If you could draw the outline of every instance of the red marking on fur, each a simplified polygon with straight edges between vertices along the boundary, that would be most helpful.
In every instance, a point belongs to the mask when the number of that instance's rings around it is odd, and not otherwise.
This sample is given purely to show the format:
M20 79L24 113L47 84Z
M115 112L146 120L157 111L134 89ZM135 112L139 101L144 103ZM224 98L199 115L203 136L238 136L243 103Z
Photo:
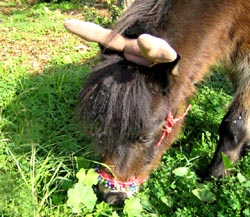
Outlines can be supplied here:
M181 120L186 116L189 111L191 107L191 105L188 105L184 113L180 116L176 118L174 118L171 112L169 112L165 119L165 123L163 127L162 135L157 144L157 146L158 148L161 144L164 138L168 138L169 134L171 134L172 130L172 129L177 122Z

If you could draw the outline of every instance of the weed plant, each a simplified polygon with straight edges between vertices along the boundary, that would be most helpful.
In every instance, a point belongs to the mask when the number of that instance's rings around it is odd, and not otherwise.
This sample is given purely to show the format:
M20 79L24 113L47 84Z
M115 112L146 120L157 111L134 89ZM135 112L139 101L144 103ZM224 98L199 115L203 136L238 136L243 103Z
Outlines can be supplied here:
M94 21L104 25L111 25L120 12L115 10L107 1L102 7L91 4L88 0L85 4L78 5L65 2L58 4L37 4L31 7L23 6L16 7L12 2L2 2L0 18L0 50L0 201L0 216L18 216L168 216L250 216L250 159L248 154L233 166L229 164L228 169L233 170L236 175L219 180L214 179L208 182L200 182L197 174L205 169L212 157L218 138L218 127L232 97L232 88L220 67L215 67L209 78L197 87L198 92L190 101L192 108L186 120L186 126L179 138L173 146L163 157L159 168L153 172L147 183L143 184L140 193L125 202L124 206L118 207L112 207L105 203L97 200L91 186L96 183L96 178L93 174L91 161L93 153L89 152L88 147L92 140L90 135L82 134L82 129L77 120L77 95L84 82L84 77L90 70L97 60L98 46L92 43L88 43L68 33L63 27L63 20L68 17ZM107 13L103 14L103 7Z

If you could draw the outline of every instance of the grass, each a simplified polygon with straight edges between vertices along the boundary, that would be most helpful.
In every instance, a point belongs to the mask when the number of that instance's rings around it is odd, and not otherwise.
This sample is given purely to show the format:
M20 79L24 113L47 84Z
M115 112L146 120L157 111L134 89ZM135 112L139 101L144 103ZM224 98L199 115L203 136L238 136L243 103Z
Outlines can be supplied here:
M86 146L91 142L91 137L83 134L75 116L76 112L77 95L82 85L84 76L95 62L95 58L98 48L96 44L87 43L68 33L63 27L64 19L70 17L81 19L93 20L104 25L110 25L119 12L108 5L108 9L112 11L112 19L107 17L107 5L104 11L100 4L95 9L90 1L86 1L86 5L74 5L69 3L53 4L38 4L32 7L5 2L1 3L0 24L0 49L4 52L0 52L0 208L0 216L142 216L250 216L250 182L249 155L243 158L235 164L236 175L219 181L215 180L205 183L200 183L196 173L205 168L212 157L218 138L218 127L232 97L232 89L219 67L214 68L212 76L198 86L198 93L191 99L192 109L186 120L186 127L176 143L164 156L158 169L153 172L148 182L144 184L139 194L131 200L126 202L125 207L111 207L106 203L97 201L94 208L88 211L83 210L81 215L75 214L71 208L67 206L67 190L72 189L77 181L76 174L83 168L88 169L90 165L91 154Z

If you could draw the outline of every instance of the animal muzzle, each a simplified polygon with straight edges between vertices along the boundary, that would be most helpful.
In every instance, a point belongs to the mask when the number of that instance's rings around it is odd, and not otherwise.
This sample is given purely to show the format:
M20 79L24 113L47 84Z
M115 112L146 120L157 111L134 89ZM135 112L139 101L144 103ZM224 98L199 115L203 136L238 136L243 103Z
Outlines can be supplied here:
M103 200L111 205L118 205L123 204L124 201L131 196L127 192L121 191L116 191L109 189L104 189L102 185L100 184L96 186L95 190L97 195L100 200Z
M127 181L120 181L115 178L112 174L103 170L96 166L95 170L98 174L98 184L95 189L97 194L100 199L104 200L110 204L113 205L122 204L125 199L130 197L137 192L138 192L140 185L147 179L138 178L134 178L134 177Z

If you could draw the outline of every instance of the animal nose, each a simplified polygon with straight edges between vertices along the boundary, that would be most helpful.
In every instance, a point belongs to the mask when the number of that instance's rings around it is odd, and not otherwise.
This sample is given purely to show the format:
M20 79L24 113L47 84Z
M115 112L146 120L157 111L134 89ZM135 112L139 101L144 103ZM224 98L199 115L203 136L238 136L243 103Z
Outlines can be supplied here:
M104 192L103 195L103 199L108 203L111 205L118 205L123 203L124 201L128 196L126 192Z
M111 205L118 205L123 203L125 199L129 197L130 196L126 193L128 192L117 191L113 191L109 189L104 189L102 186L98 185L95 187L95 191L97 195L100 200L104 200L105 201Z

